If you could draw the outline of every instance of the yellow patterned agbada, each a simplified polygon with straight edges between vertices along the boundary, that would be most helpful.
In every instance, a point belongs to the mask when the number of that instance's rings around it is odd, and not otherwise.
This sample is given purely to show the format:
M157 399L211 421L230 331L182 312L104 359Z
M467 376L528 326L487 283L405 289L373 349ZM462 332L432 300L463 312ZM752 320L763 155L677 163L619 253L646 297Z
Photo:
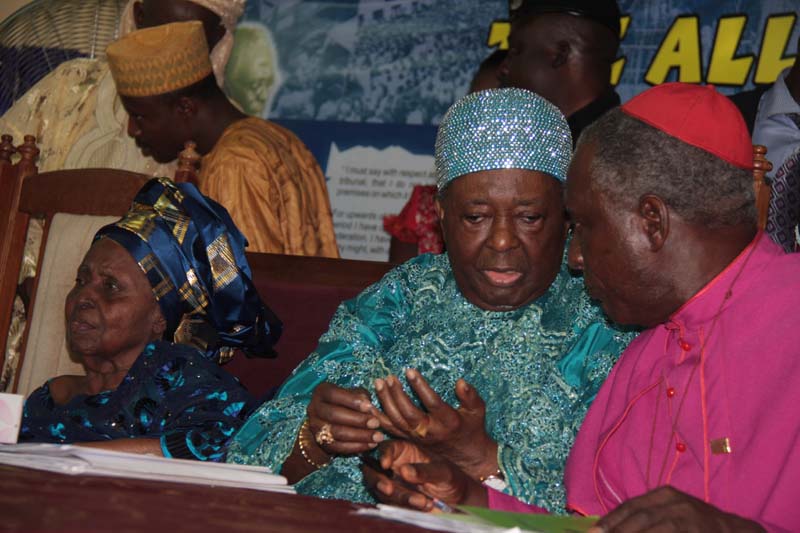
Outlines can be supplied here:
M339 257L324 175L314 157L303 143L292 133L279 125L259 118L251 117L236 121L224 131L212 150L203 158L199 178L200 191L225 206L236 224L249 241L248 251L330 257Z

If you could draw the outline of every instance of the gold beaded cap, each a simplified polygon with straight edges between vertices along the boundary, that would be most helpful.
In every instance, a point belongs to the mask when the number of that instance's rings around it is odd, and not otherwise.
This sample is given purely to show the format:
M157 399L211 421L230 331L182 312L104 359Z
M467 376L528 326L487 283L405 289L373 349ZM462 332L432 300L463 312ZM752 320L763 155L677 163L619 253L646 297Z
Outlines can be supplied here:
M110 44L107 48L107 56L111 73L119 95L134 97L144 97L164 94L193 85L211 74L212 70L208 47L202 23L198 21L191 21L167 24L135 31Z

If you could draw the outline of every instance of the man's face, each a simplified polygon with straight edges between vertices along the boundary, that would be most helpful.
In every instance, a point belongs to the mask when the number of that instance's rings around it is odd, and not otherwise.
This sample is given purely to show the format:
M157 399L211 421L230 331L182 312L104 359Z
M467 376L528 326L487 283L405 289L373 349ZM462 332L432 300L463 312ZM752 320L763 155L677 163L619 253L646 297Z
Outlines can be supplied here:
M545 14L533 17L519 23L512 24L509 40L509 48L508 55L500 70L500 77L504 86L520 88L532 91L557 105L559 98L560 82L553 64L555 53L555 45L550 37L549 25L552 21L553 15Z
M121 96L122 103L129 116L128 129L128 134L134 138L138 147L146 157L150 157L160 163L167 163L176 159L181 151L186 140L182 126L183 122L176 112L175 107L159 96L149 97L133 97Z
M655 316L653 310L660 296L654 291L656 284L657 259L651 251L639 216L633 212L627 212L609 201L605 195L593 189L590 171L594 150L592 145L583 145L575 153L569 171L566 189L566 207L574 227L574 233L569 248L569 264L572 269L583 271L584 282L589 295L600 302L605 313L617 324L650 326L661 322L663 317Z
M469 301L483 309L495 311L507 311L529 303L546 292L560 269L567 227L564 212L561 186L553 177L539 172L514 169L475 172L459 178L449 185L444 198L436 202L442 225L444 238L455 278L460 290Z

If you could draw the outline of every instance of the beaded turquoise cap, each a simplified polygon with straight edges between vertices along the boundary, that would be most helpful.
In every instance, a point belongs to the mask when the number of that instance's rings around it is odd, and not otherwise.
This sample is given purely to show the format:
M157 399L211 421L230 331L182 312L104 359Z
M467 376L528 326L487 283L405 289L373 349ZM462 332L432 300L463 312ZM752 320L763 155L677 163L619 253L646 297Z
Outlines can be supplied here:
M477 92L467 95L451 106L439 126L435 149L435 160L438 190L442 191L452 180L469 173L486 170L505 169L523 169L537 171L549 174L562 182L566 180L566 173L572 153L572 141L568 124L558 108L533 92L516 88L502 88Z

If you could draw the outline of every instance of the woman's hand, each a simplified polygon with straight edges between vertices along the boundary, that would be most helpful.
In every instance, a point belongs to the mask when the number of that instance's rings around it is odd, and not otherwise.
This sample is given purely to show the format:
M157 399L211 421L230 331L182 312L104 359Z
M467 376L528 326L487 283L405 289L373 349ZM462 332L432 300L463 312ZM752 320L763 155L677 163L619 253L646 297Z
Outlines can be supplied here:
M386 431L398 437L412 441L423 449L450 461L476 480L497 472L497 445L485 431L485 404L474 388L461 379L456 383L455 392L461 404L459 408L455 409L443 401L416 370L410 368L405 375L411 387L420 399L425 410L419 409L403 390L399 380L393 376L375 381L375 389L384 411L373 411Z
M310 430L315 439L316 445L329 455L346 455L357 454L374 448L385 438L380 431L376 431L380 426L380 421L373 413L374 408L371 404L367 391L363 389L346 389L323 381L313 392L311 401L307 408L307 414Z
M391 441L381 445L380 463L382 467L393 472L394 476L390 478L386 473L377 471L365 465L362 468L366 484L379 500L386 503L427 511L435 509L434 498L451 505L464 504L480 506L487 506L486 490L477 482L453 464L443 459L430 456L417 446L407 441Z

